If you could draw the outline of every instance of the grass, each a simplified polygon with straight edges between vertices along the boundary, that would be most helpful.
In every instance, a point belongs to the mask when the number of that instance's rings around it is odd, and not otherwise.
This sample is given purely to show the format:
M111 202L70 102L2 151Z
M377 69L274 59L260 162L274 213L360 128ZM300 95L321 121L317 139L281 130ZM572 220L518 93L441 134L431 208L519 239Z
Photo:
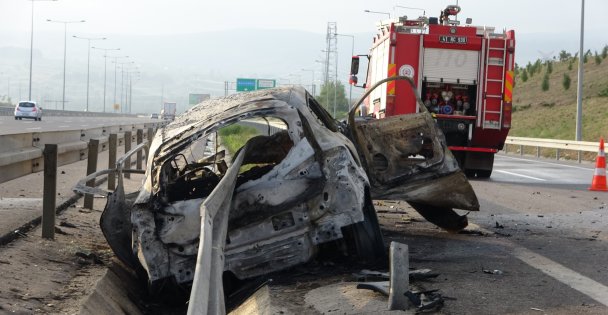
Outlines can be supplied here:
M249 126L245 126L236 124L223 128L219 130L219 135L223 144L231 155L233 155L250 139L260 134L255 128Z
M548 74L550 87L548 91L542 91L542 82L547 66L542 65L540 72L531 77L525 82L517 76L514 91L511 136L571 140L575 139L577 100L577 64L568 70L569 61L560 62L554 61L552 73ZM592 60L584 65L582 135L584 141L599 141L600 136L608 137L608 93L608 62L603 62L598 65ZM572 78L571 87L567 91L562 84L562 79L565 73Z

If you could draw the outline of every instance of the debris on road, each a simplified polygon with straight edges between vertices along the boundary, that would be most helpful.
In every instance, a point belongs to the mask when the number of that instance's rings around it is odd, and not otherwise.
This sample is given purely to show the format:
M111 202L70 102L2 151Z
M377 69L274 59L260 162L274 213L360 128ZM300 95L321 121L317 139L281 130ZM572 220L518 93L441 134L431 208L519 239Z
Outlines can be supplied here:
M482 269L483 273L490 274L498 275L502 275L503 273L503 271L496 269L492 270L486 269Z

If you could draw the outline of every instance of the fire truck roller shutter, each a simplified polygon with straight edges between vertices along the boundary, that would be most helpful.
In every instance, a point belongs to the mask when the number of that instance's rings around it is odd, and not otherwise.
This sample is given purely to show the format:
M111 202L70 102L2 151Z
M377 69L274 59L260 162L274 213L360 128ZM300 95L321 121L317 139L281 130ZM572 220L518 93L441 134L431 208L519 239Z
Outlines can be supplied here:
M478 82L479 62L479 51L448 49L426 48L424 51L424 61L423 76L427 82L436 82L466 84L474 84Z

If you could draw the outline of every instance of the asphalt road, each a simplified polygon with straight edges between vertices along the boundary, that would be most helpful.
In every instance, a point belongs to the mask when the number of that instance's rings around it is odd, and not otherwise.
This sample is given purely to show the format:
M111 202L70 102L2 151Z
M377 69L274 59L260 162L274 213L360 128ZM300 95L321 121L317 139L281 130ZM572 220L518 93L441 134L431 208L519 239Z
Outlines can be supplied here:
M421 284L428 289L439 289L448 298L443 313L453 314L608 314L608 216L608 193L587 190L593 175L593 165L532 159L499 155L491 178L487 180L470 180L482 205L480 211L469 213L470 230L481 234L449 234L420 219L407 223L401 216L390 211L379 215L388 239L400 241L409 245L411 266L418 268L430 268L441 274L437 279ZM406 212L414 213L407 205L400 203Z
M84 117L62 116L43 116L42 121L36 121L27 119L19 120L14 120L14 116L0 116L0 135L35 132L45 132L67 130L76 130L93 128L111 124L113 125L122 124L144 123L155 122L161 121L156 119L128 117Z

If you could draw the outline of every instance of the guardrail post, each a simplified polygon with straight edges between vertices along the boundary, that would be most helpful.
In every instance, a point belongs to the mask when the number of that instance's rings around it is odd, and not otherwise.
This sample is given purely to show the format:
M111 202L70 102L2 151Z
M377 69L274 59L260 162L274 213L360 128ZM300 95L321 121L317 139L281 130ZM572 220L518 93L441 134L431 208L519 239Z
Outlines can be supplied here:
M97 170L97 165L99 150L99 145L100 141L97 139L90 139L88 145L88 153L87 172L87 176L93 173ZM84 209L93 209L93 194L85 194L84 201ZM92 179L85 184L89 187L93 187L95 184L95 179Z
M523 144L522 146L521 144L519 148L520 150L520 156L523 156L524 154Z
M136 154L136 169L138 170L142 170L142 155L143 153L140 149ZM143 129L137 129L137 135L136 142L137 140L137 145L141 144L143 141Z
M126 153L131 150L132 135L132 131L125 131L124 136L124 140L125 153ZM131 167L131 161L130 157L125 160L124 170L125 169L130 169ZM124 175L125 178L130 178L130 173L125 172Z
M508 152L508 145L506 142L504 145L504 153L507 154Z
M408 245L396 242L391 242L389 249L390 278L389 283L389 289L388 306L389 310L405 310L409 308L409 300L405 293L409 291L409 260Z
M118 140L118 136L115 132L109 135L109 148L108 169L115 169L116 167L117 154ZM107 182L108 186L108 190L112 191L115 190L116 184L116 178L115 173L111 172L113 173L108 174L108 178Z
M577 155L578 163L581 163L582 161L582 154L580 150L578 152L577 150Z
M559 160L560 158L560 149L556 149L556 160Z
M43 195L42 233L42 238L54 239L55 225L56 194L57 178L57 168L58 144L46 144L43 152L44 164Z
M536 148L536 157L539 158L540 158L540 148L538 145Z
M147 131L148 148L146 150L146 160L148 160L149 156L149 152L151 144L155 134L154 128L148 128Z

